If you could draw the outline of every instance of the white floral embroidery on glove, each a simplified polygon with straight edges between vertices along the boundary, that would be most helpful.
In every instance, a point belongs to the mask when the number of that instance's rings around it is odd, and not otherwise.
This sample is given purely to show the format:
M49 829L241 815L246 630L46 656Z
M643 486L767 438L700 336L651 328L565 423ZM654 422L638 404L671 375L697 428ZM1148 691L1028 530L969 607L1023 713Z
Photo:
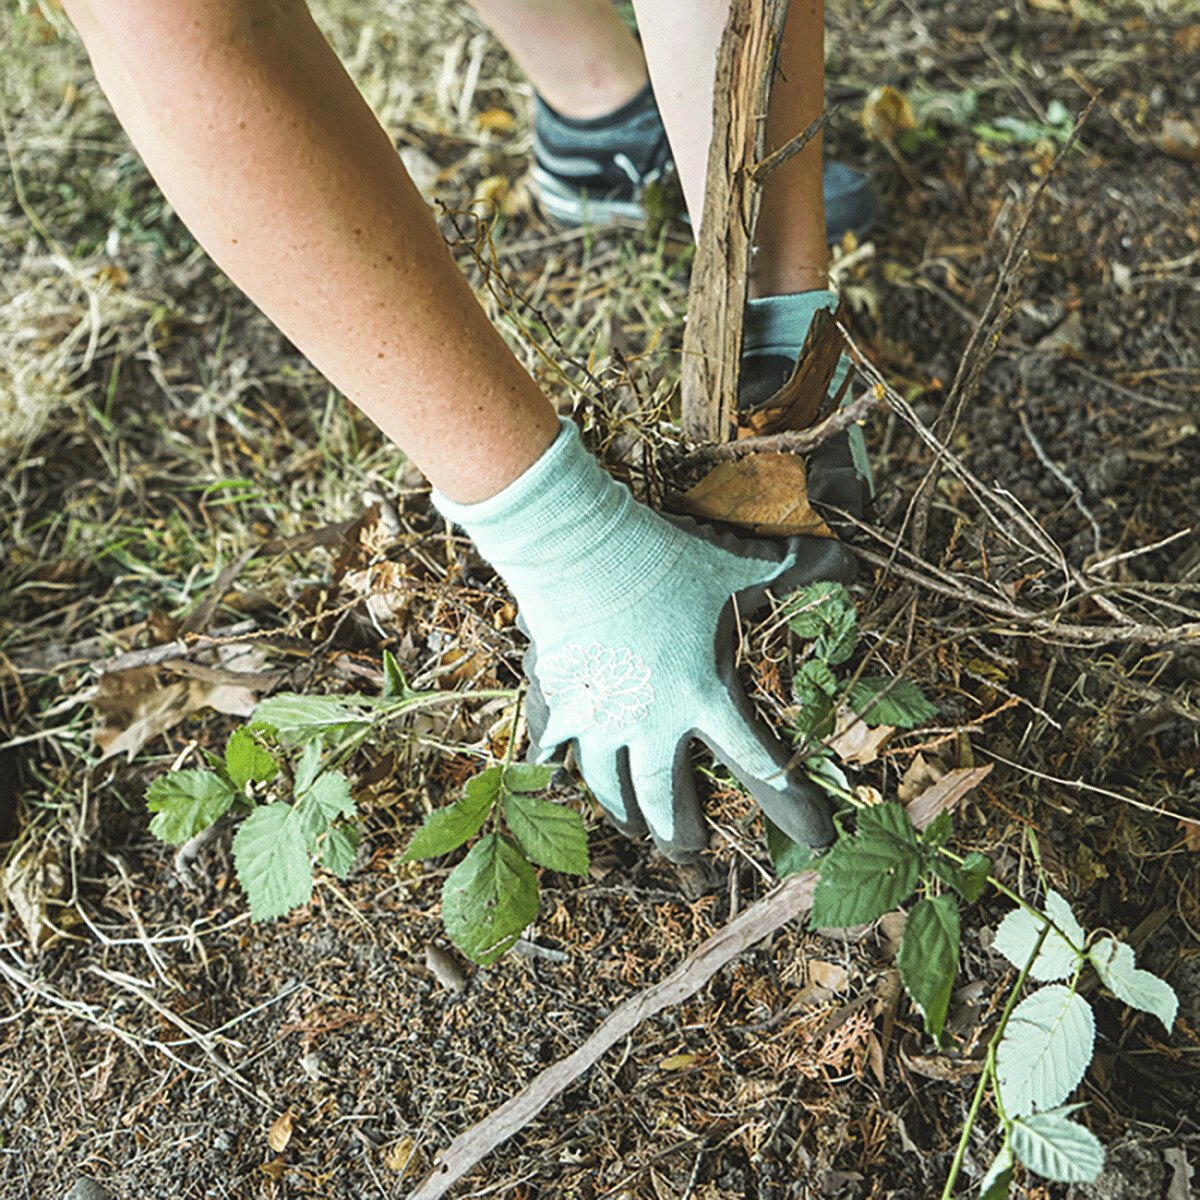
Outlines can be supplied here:
M569 642L538 662L537 672L543 693L559 720L580 731L597 727L617 732L646 716L654 697L650 668L627 647L607 647L594 642L586 646Z

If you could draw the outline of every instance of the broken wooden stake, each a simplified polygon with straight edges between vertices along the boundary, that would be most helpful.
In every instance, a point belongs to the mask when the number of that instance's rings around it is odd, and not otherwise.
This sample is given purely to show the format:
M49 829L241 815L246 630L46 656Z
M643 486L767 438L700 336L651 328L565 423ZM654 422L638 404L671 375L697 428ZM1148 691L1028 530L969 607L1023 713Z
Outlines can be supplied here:
M731 0L730 13L719 51L714 88L714 113L703 212L689 291L682 364L682 421L684 432L697 441L728 442L735 428L738 378L750 256L761 191L752 174L764 157L768 100L789 0Z

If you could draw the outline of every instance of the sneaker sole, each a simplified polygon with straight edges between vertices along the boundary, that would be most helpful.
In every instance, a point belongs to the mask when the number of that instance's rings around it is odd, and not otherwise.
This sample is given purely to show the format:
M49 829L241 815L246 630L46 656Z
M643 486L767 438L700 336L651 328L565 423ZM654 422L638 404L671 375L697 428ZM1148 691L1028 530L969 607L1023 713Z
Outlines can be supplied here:
M548 217L561 225L572 227L592 226L598 227L624 223L644 223L647 214L640 201L590 197L535 164L531 173L531 181L535 195ZM862 200L845 207L858 212L840 213L838 223L828 230L828 242L832 245L840 242L848 231L861 238L875 227L880 217L880 208L873 194L868 192ZM687 213L680 213L680 220L690 226Z
M573 227L610 225L625 222L642 223L647 219L645 209L639 201L587 196L578 189L565 183L536 165L531 172L531 181L535 195L547 216L560 224Z

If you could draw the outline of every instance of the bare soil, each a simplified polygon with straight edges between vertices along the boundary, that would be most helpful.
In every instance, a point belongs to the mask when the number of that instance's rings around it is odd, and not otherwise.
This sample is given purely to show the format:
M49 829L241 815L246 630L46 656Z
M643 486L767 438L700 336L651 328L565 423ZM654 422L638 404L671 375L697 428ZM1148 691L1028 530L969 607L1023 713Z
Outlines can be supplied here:
M11 896L0 942L0 1198L57 1200L86 1176L124 1200L405 1196L447 1142L580 1044L617 1003L657 980L771 883L753 812L737 793L712 780L715 843L698 868L678 869L610 830L576 794L592 828L593 877L583 885L549 876L532 944L449 990L427 964L428 946L444 946L437 895L446 868L398 863L422 815L475 769L471 756L419 753L406 743L369 747L354 764L368 826L356 873L283 922L251 926L222 835L184 872L149 834L142 792L156 773L218 745L236 720L206 711L152 742L132 761L101 761L90 739L94 659L168 638L227 561L255 544L353 518L382 496L400 521L388 561L409 563L414 598L377 629L347 583L336 545L254 560L213 622L256 621L268 666L302 691L364 686L384 643L430 679L515 684L520 650L497 583L440 535L415 477L209 263L164 205L101 101L79 48L34 15L6 19L8 172L0 180L0 246L9 305L42 288L22 322L21 353L42 354L77 328L87 331L7 460L2 526L0 836L10 862L39 855L44 916L58 932L34 952ZM1164 132L1200 109L1200 28L1184 6L1026 2L988 14L964 2L831 6L831 153L870 168L886 201L887 219L842 273L862 344L899 392L981 480L1011 493L1077 567L1178 537L1111 568L1113 587L1135 582L1138 618L1164 630L1193 617L1200 577L1200 165L1163 151ZM1175 818L1200 819L1200 652L1194 639L1073 641L978 608L920 563L991 583L1041 613L1059 603L1048 569L1015 553L983 504L950 472L936 486L925 543L891 569L866 563L856 591L871 652L920 681L941 705L947 759L998 764L958 814L958 841L990 852L1007 882L1032 895L1041 877L1068 895L1087 926L1141 932L1145 960L1174 984L1182 1006L1174 1034L1098 995L1098 1058L1081 1091L1088 1123L1114 1150L1106 1177L1075 1196L1179 1200L1166 1154L1182 1148L1200 1168L1200 847ZM985 944L1005 906L982 903L968 917L952 1048L938 1052L899 993L887 928L836 939L791 927L743 958L677 1011L646 1023L459 1187L455 1196L764 1200L821 1197L924 1199L940 1192L974 1084L979 1036L995 1013L1005 969ZM603 406L637 389L648 412L675 388L690 248L680 229L559 233L526 202L527 95L514 70L467 12L424 2L395 17L380 3L320 15L391 132L441 168L440 195L461 212L483 191L501 201L488 306L547 388ZM978 96L974 124L1003 133L1005 117L1044 124L1054 100L1073 113L1103 89L1078 143L1047 183L988 363L953 430L938 415L1021 215L1060 143L1052 135L1025 145L950 124L904 151L867 137L858 114L879 83ZM909 507L933 455L895 410L868 428L880 493L869 526L849 535L866 552L911 546ZM89 275L110 271L96 322L79 300L93 282L55 291L56 251ZM444 223L465 269L483 278L463 216ZM994 1118L985 1112L961 1192L986 1164ZM900 754L863 777L886 792L909 760ZM1103 591L1070 612L1077 624L1104 623ZM464 743L487 736L486 722L461 717L451 731ZM502 133L477 116L499 109L516 117ZM474 95L461 92L472 58L482 63ZM1058 1197L1065 1189L1030 1184L1018 1195Z

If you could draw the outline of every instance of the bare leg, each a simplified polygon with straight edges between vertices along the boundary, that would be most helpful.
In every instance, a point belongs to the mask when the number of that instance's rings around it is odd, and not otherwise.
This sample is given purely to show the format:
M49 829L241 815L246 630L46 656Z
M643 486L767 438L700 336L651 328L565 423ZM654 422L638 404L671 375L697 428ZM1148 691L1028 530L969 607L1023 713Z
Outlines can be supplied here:
M393 146L299 0L66 0L66 8L86 44L97 75L122 123L173 207L213 258L328 378L373 419L447 496L467 504L494 494L534 463L559 432L553 408L492 327L454 262Z
M560 114L574 118L590 118L610 113L638 93L649 81L643 52L609 0L470 0L545 99Z
M712 133L712 94L716 57L729 9L728 0L692 0L683 13L678 0L634 0L655 92L665 123L694 228L700 228L709 145ZM799 154L773 174L765 184L750 286L752 296L775 295L826 286L827 255L822 185L822 143L818 136ZM780 71L773 84L767 123L768 152L803 130L822 111L824 86L824 0L792 0L780 55Z

